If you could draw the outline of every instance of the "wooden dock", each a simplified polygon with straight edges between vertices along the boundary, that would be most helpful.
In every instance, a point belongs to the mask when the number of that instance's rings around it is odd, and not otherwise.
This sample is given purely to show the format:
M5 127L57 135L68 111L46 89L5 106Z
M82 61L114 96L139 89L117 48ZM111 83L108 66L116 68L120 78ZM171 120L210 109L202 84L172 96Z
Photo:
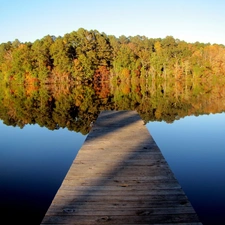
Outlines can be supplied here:
M103 111L94 124L83 145L79 151L64 180L53 200L41 224L59 224L92 225L107 224L118 225L133 224L137 225L158 224L201 225L197 215L181 187L174 176L158 147L138 114L134 111Z

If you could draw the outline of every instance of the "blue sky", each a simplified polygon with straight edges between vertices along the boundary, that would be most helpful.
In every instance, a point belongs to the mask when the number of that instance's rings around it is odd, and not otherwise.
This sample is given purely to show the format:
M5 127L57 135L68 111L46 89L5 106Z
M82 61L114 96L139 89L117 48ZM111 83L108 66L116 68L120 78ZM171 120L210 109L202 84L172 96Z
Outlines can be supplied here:
M169 35L188 42L196 42L225 44L225 0L121 0L0 0L0 26L1 30L0 37L0 43L18 39L22 42L30 41L32 42L49 34L57 36L62 36L67 33L78 30L81 27L90 30L96 30L119 37L121 35L131 36L138 35L144 35L150 38L163 38Z

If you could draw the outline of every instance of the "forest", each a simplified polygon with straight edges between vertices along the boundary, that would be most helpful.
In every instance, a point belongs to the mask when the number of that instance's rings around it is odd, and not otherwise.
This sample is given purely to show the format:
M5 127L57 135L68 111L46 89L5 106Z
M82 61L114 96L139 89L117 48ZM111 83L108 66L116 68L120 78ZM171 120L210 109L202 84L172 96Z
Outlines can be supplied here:
M22 43L18 40L0 44L0 82L4 84L9 84L13 82L19 83L23 85L37 83L47 83L68 82L105 79L115 76L119 79L137 79L135 78L154 79L159 77L165 80L170 79L204 78L205 79L224 76L225 72L225 46L216 44L192 43L188 43L175 39L171 36L156 39L139 36L130 37L122 36L118 38L112 35L107 35L94 30L87 30L80 28L79 30L57 37L48 35L31 43L30 42Z
M80 29L59 37L48 35L32 43L28 42L22 44L19 40L0 44L0 118L8 125L23 127L27 124L37 123L52 130L66 127L77 132L88 133L91 124L96 118L99 112L106 109L130 109L138 111L146 123L154 120L170 122L188 115L199 115L205 113L213 113L225 111L225 75L225 46L216 44L190 43L176 39L171 36L155 39L142 36L127 37L123 36L117 37L93 30Z

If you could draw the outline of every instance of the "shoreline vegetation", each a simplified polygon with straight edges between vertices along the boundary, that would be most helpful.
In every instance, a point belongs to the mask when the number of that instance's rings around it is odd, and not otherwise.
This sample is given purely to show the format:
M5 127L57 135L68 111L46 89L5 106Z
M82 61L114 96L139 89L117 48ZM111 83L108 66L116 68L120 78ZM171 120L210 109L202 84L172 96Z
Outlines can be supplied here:
M124 36L117 38L112 35L107 35L94 30L81 29L58 37L48 35L32 43L30 42L22 43L18 40L0 44L0 118L8 125L23 127L27 124L38 124L52 130L66 127L70 130L87 134L90 128L90 124L96 119L99 112L105 109L114 109L119 110L128 109L137 110L145 122L154 121L165 121L170 123L177 119L190 115L197 115L222 112L225 110L225 46L216 44L189 43L175 39L171 36L156 39L139 36L128 37Z

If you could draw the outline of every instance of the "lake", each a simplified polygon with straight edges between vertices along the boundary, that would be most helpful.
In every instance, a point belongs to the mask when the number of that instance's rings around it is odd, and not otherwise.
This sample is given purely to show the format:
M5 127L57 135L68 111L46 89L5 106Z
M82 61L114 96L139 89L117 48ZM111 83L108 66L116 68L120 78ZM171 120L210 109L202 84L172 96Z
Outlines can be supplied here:
M22 129L17 126L7 126L0 120L0 131L1 135L0 144L0 212L2 220L7 221L5 224L12 224L15 218L18 224L30 224L34 225L39 224L44 216L46 211L78 151L85 139L87 134L71 131L66 128L60 128L53 130L41 126L37 124L29 125L25 125ZM158 145L171 168L192 204L204 225L216 224L219 225L225 224L225 141L225 113L216 113L198 116L187 116L183 118L177 119L172 123L154 121L154 122L149 121L146 125Z

